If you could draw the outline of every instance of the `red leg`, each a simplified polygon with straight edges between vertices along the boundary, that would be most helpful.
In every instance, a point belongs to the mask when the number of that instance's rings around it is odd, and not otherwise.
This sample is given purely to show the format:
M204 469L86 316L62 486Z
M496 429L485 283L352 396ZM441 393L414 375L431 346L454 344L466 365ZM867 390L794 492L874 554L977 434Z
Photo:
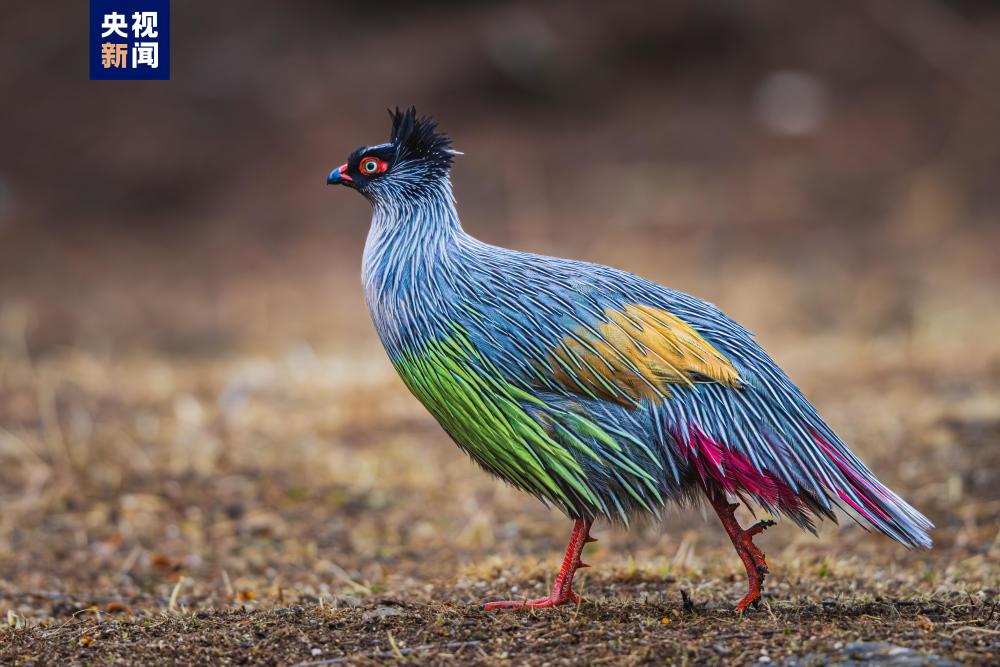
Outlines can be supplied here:
M588 535L593 520L577 519L570 540L561 568L550 596L543 598L489 602L483 607L487 611L510 608L516 609L552 607L570 602L577 603L581 600L572 589L572 580L577 569L590 567L579 559L586 544L597 540Z
M706 494L730 537L737 552L744 564L748 575L749 590L747 594L736 606L736 611L742 614L750 604L758 607L761 596L763 583L768 570L764 553L752 541L753 536L776 524L771 520L762 520L745 530L740 527L735 517L735 511L739 504L729 503L723 491L717 488L706 489Z

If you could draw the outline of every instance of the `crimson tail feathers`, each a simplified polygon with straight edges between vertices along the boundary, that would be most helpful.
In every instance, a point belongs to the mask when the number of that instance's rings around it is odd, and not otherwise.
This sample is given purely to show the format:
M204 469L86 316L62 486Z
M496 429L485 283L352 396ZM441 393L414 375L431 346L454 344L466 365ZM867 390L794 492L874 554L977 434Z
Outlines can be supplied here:
M811 442L792 447L778 438L769 438L774 454L786 460L782 470L773 459L770 465L758 466L740 448L721 443L697 427L691 426L687 433L674 433L681 451L706 487L716 487L777 514L787 516L800 526L815 533L815 518L828 518L836 522L833 506L838 506L864 527L874 528L909 548L931 548L932 542L928 532L934 527L929 520L880 482L874 475L828 428L826 438L810 427Z
M929 548L933 545L929 533L934 526L927 518L879 481L870 470L841 443L831 442L814 431L812 435L818 447L828 458L839 473L840 480L830 480L828 487L837 496L837 500L865 524L871 526L909 548Z

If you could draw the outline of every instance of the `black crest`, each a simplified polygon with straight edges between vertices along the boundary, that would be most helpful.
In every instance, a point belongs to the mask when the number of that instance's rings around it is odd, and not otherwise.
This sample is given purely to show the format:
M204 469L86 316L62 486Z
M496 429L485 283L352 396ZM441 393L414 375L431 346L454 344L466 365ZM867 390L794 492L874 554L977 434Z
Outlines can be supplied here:
M437 123L430 117L417 117L415 108L411 107L403 112L398 108L389 112L393 122L390 141L397 149L397 162L405 160L418 160L426 162L431 169L445 172L452 166L454 152L451 139L447 134L436 132Z

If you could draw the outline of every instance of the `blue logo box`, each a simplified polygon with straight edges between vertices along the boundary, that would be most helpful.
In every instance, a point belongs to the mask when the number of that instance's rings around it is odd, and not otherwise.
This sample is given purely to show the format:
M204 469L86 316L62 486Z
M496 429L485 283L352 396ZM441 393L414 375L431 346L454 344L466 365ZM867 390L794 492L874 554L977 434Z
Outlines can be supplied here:
M170 76L170 13L169 0L90 0L90 80L168 80Z

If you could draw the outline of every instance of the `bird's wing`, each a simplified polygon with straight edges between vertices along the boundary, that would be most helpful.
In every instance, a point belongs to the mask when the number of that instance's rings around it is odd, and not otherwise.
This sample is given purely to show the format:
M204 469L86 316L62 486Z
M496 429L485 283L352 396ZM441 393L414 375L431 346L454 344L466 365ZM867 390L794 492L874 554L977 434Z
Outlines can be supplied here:
M476 265L471 299L466 299L470 327L476 331L480 345L499 366L539 389L584 398L604 400L632 408L646 402L659 403L671 397L679 388L713 382L736 390L745 384L737 361L723 348L732 341L744 340L754 347L750 334L711 305L610 267L507 251L499 262L494 254L485 255Z
M831 505L846 506L866 522L907 545L929 545L927 520L882 484L826 424L804 396L753 339L751 334L710 304L627 273L605 267L519 254L516 262L490 267L491 258L484 258L468 325L475 345L503 375L554 406L549 415L578 411L615 436L661 449L675 476L687 465L731 491L747 493L769 509L786 512L803 525L812 527L805 511L830 516ZM646 462L647 450L635 449L644 469L659 476Z
M602 317L591 323L582 323L565 333L539 365L550 374L553 381L564 390L629 406L637 405L641 400L665 400L671 396L674 385L691 386L700 382L715 382L734 388L742 386L740 376L732 361L689 324L668 310L643 303L631 303L617 307L607 306Z

